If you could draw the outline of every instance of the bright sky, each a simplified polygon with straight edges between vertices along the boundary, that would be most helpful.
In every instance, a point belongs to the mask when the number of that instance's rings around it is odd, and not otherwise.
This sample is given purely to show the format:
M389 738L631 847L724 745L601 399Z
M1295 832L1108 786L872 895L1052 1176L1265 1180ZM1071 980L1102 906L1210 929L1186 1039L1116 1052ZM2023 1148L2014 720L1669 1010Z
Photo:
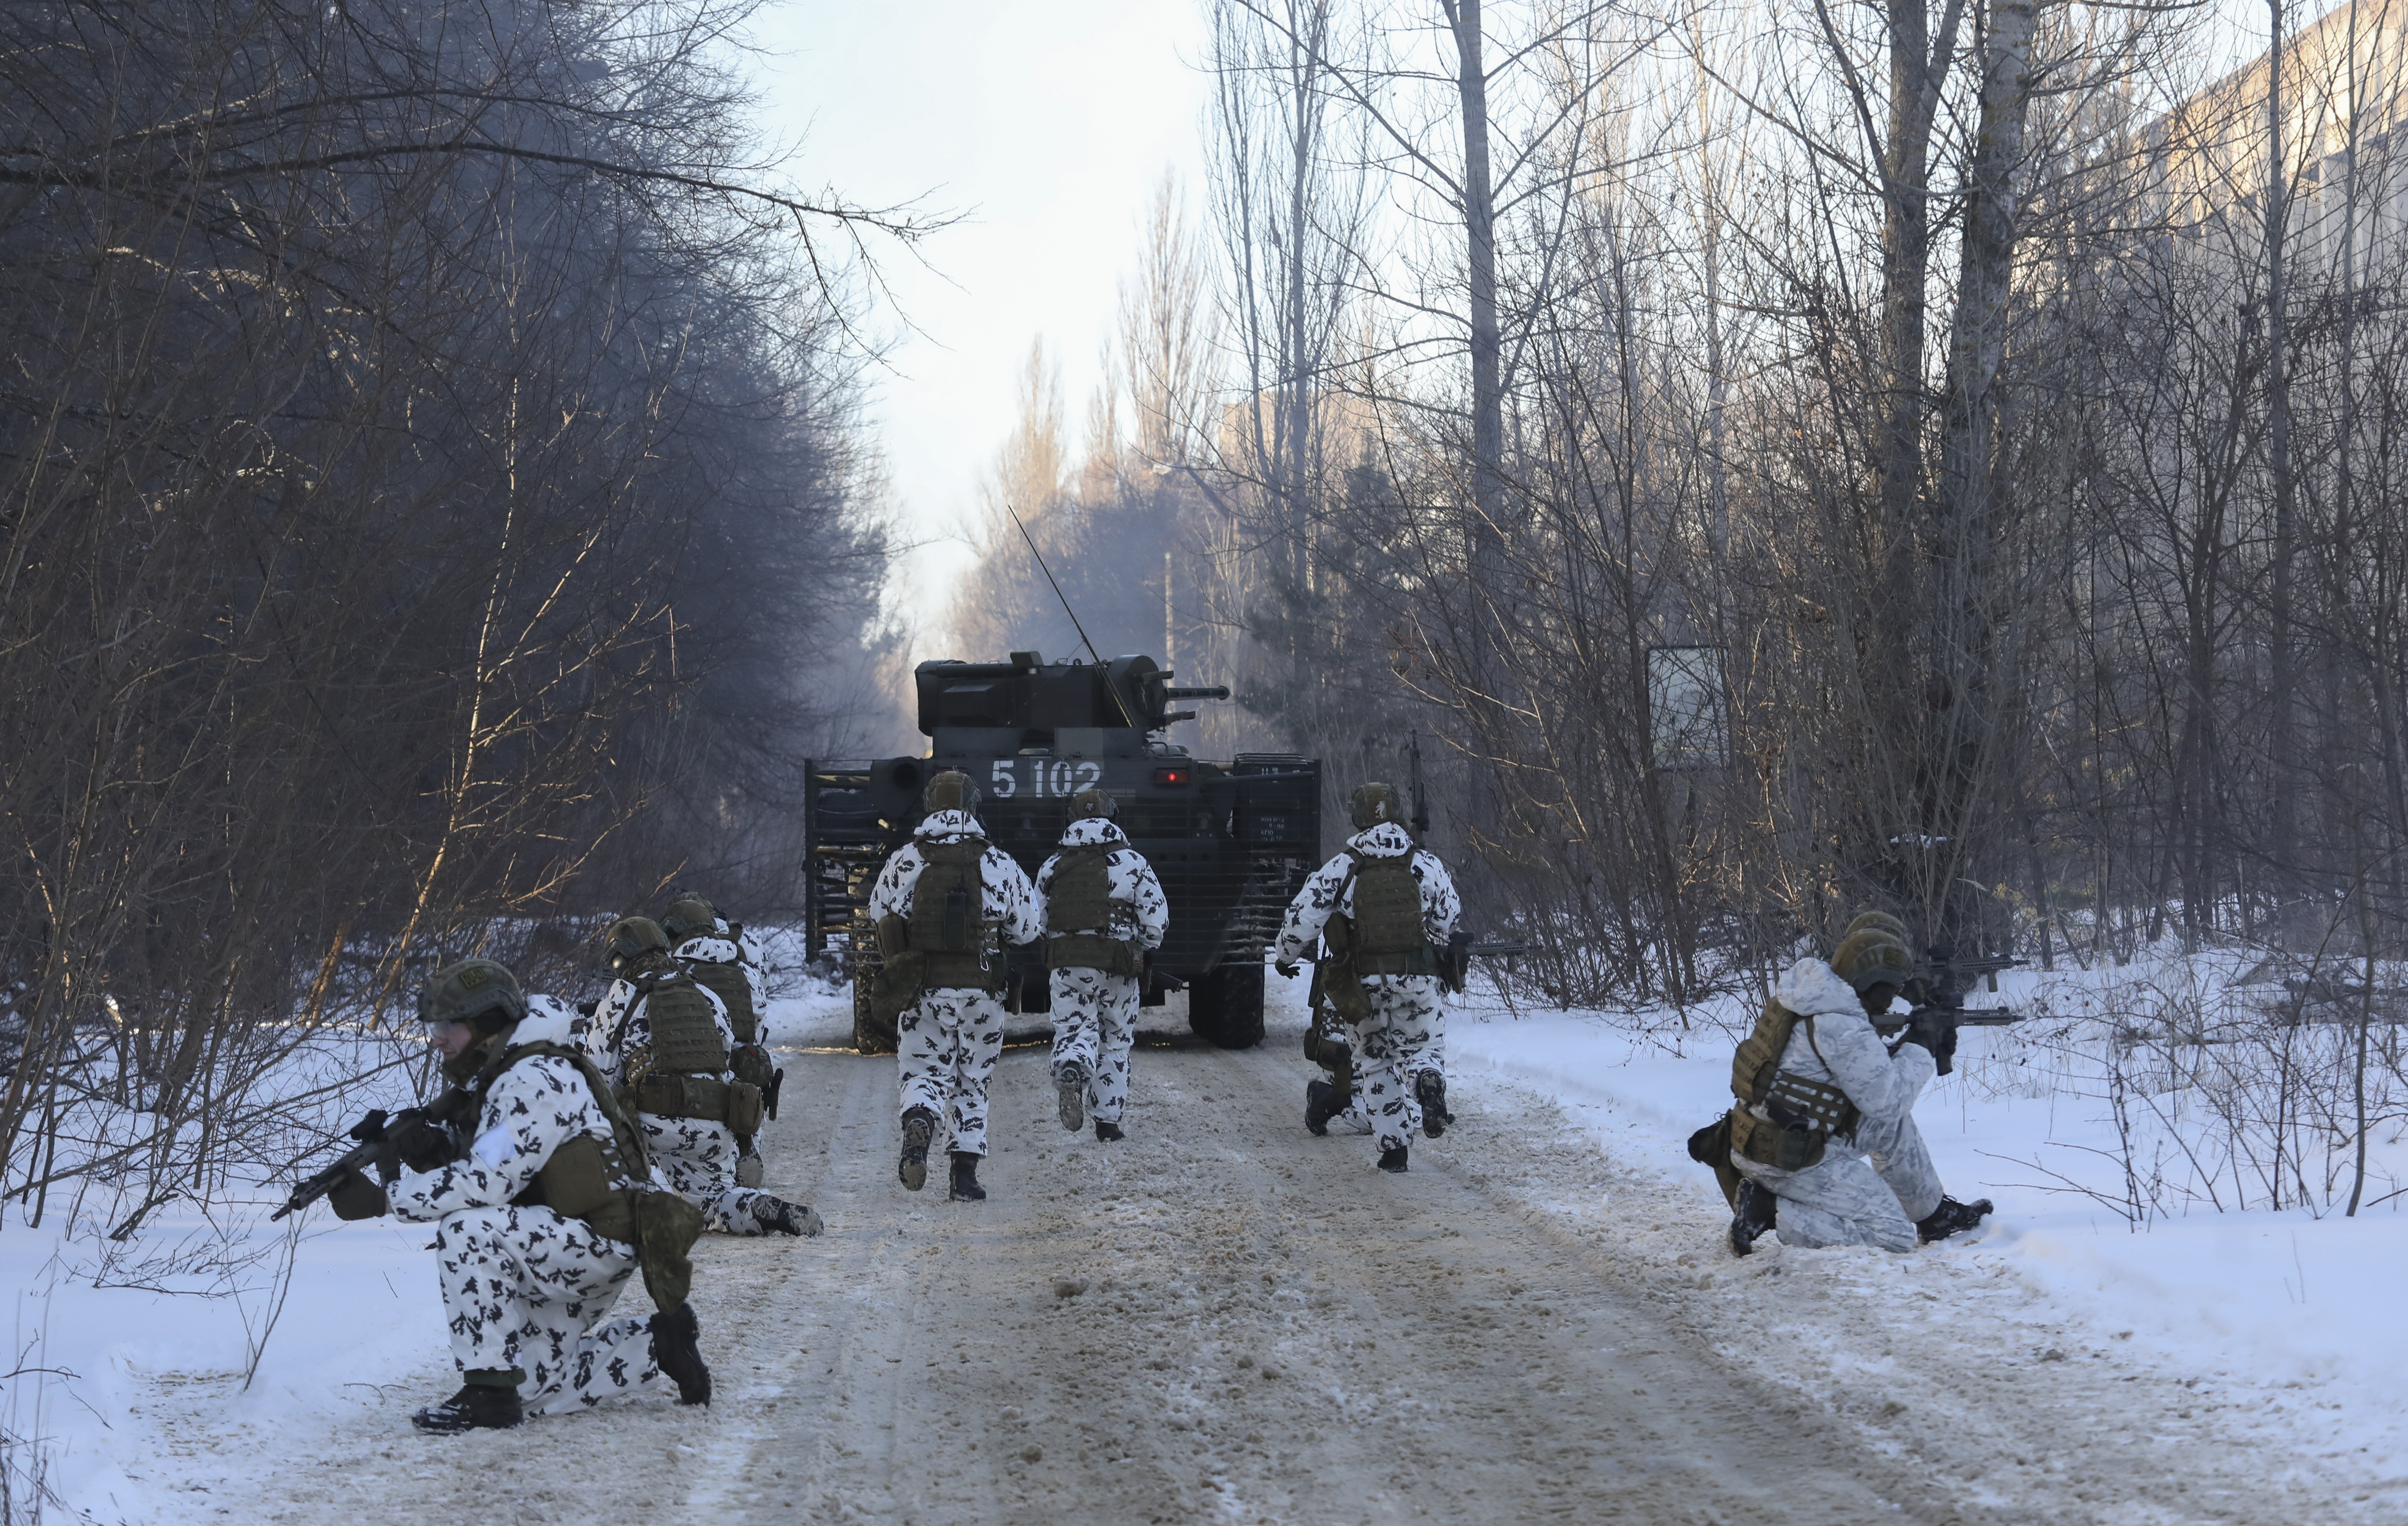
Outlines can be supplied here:
M1205 32L1200 0L783 0L765 14L754 34L770 55L758 65L766 135L802 146L796 168L805 184L828 183L857 203L878 206L919 196L972 219L924 244L928 269L887 249L882 259L901 313L920 331L901 337L879 383L875 409L906 533L928 541L953 537L917 555L899 582L899 613L921 628L910 659L949 655L931 645L962 550L957 536L976 505L975 481L1013 424L1015 383L1038 335L1060 363L1068 421L1082 426L1123 276L1135 265L1140 213L1167 166L1200 197L1201 121L1210 84L1194 67Z

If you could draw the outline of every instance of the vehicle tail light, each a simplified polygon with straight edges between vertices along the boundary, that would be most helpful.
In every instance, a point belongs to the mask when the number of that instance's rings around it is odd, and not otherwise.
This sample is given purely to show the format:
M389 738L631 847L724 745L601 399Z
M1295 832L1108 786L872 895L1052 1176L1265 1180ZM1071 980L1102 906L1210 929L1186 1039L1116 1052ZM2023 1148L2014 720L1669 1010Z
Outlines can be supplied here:
M1191 782L1191 770L1179 767L1163 767L1154 770L1154 782L1157 785L1184 785Z

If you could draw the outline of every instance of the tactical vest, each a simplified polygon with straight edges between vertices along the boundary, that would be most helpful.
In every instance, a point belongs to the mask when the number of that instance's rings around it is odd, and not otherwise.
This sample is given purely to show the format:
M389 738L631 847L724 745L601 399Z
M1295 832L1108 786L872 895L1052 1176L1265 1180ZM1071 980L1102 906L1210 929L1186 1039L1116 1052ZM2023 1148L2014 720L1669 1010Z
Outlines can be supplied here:
M554 1043L533 1043L509 1047L475 1077L468 1087L480 1115L485 1096L502 1075L521 1061L539 1055L563 1059L574 1063L612 1133L608 1143L583 1132L558 1145L525 1189L510 1201L515 1207L547 1206L565 1218L582 1220L598 1235L627 1243L636 1239L636 1218L628 1189L649 1180L641 1133L617 1105L607 1084L583 1055Z
M729 1068L728 1051L708 996L686 971L682 969L638 977L635 984L648 1020L652 1071L717 1076Z
M924 868L915 883L907 931L909 949L916 955L920 990L968 989L1002 990L1007 977L997 932L984 921L982 862L987 846L982 839L969 838L954 842L920 844Z
M1329 922L1332 949L1345 957L1354 976L1385 975L1426 976L1437 973L1437 961L1425 934L1420 884L1412 872L1411 854L1377 858L1349 848L1354 864L1349 872L1353 884L1353 915L1334 915Z
M1740 1105L1730 1112L1731 1148L1747 1160L1784 1170L1802 1170L1820 1162L1831 1136L1853 1134L1862 1115L1842 1089L1783 1070L1780 1063L1798 1023L1806 1021L1810 1045L1814 1042L1813 1019L1794 1013L1776 1000L1768 1002L1754 1032L1736 1048L1731 1074L1731 1090Z
M718 996L725 1010L738 1045L752 1045L758 1042L759 1015L754 1008L752 981L742 963L736 961L722 962L695 959L681 961L687 974L698 984Z
M1130 941L1111 936L1114 905L1110 892L1110 860L1118 844L1071 846L1059 851L1048 892L1048 929L1079 930L1052 933L1048 942L1048 965L1052 968L1092 968L1116 975L1136 975L1140 969L1140 956Z

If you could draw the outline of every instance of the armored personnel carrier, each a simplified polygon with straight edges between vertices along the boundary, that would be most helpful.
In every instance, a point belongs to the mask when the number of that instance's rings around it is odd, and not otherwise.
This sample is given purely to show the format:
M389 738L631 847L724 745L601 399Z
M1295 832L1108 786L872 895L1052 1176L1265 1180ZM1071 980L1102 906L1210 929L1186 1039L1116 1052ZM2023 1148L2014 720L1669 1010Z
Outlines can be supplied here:
M1250 1048L1263 1037L1264 951L1294 894L1320 862L1320 763L1285 754L1241 754L1227 763L1200 762L1161 738L1169 724L1196 714L1171 708L1181 700L1226 700L1226 688L1178 688L1150 656L1049 663L1037 652L1015 652L1007 663L928 662L915 669L919 729L930 739L926 756L855 762L810 761L806 808L807 933L810 952L838 955L853 983L855 1044L865 1053L893 1052L896 1034L871 1014L867 991L879 954L864 908L879 867L911 834L925 780L944 768L966 772L984 794L979 814L990 839L1033 875L1058 842L1075 792L1097 785L1117 798L1119 824L1155 868L1169 906L1168 931L1145 977L1140 1004L1159 1006L1171 990L1188 991L1190 1027L1222 1048ZM1011 991L1021 1014L1043 1013L1050 994L1040 949L1015 955Z

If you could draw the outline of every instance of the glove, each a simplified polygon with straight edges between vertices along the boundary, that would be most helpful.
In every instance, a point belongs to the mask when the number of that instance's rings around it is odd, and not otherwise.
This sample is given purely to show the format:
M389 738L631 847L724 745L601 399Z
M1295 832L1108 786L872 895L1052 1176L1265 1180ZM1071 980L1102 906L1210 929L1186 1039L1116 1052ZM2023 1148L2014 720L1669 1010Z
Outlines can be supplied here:
M1298 962L1292 957L1275 962L1274 968L1279 975L1284 978L1295 978L1299 972Z
M418 1115L405 1114L395 1124L378 1161L380 1174L389 1186L398 1179L400 1167L422 1173L438 1170L460 1157L458 1144L451 1131Z
M1918 1044L1930 1053L1936 1063L1936 1073L1941 1076L1951 1075L1958 1034L1956 1014L1946 1008L1931 1006L1917 1009L1910 1019L1903 1042Z

